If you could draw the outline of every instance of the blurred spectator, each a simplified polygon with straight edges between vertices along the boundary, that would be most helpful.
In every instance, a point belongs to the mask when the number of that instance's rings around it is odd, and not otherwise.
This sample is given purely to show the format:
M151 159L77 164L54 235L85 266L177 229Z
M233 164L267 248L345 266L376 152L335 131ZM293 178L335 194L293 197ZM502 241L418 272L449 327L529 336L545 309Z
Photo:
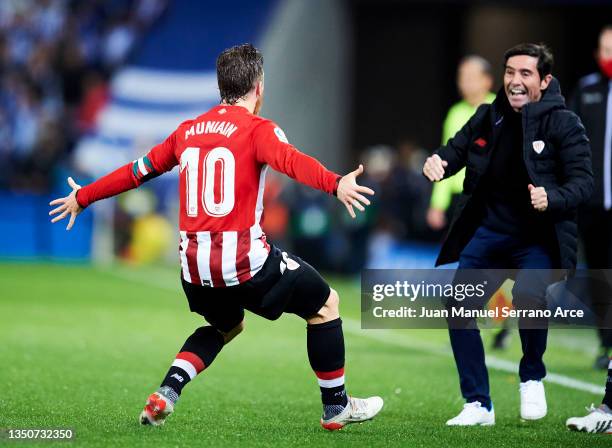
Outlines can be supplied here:
M475 112L478 106L484 103L491 103L495 97L491 90L493 86L493 80L490 62L479 56L471 55L463 58L459 63L457 77L457 86L462 99L451 107L444 121L442 141L443 145L458 132ZM439 231L445 227L452 212L452 199L462 192L465 175L465 168L452 177L439 182L434 185L429 209L427 213L427 223L434 230Z
M397 177L397 181L401 197L397 199L410 202L404 205L404 215L403 219L407 227L405 236L412 240L431 240L430 231L426 224L426 215L428 208L429 199L432 189L431 183L426 180L422 174L422 167L427 156L427 151L409 140L404 140L398 144L398 162L393 175Z
M413 239L422 239L426 237L427 230L423 224L427 207L427 200L431 192L431 186L423 176L419 165L425 156L425 151L409 140L404 140L398 146L397 150L387 146L381 145L368 148L361 157L362 162L366 168L363 183L376 190L376 206L375 231L379 233L386 233L395 240L402 241Z
M364 166L365 170L362 179L362 184L372 188L376 193L376 197L372 204L375 208L376 215L374 219L374 231L378 233L383 233L392 236L394 239L399 238L404 234L404 227L401 216L398 212L401 208L403 204L394 204L391 197L394 193L388 191L391 184L391 175L393 167L397 162L397 155L390 146L382 145L376 145L363 151L360 157L360 161Z
M107 27L102 38L102 60L105 66L112 68L122 64L126 59L135 43L136 37L136 24L131 21L129 13L127 11L120 16L114 19Z
M137 23L140 28L146 28L153 24L153 23L163 12L166 6L166 0L137 0L133 7L133 13Z
M599 45L595 56L601 71L582 78L569 103L569 107L579 115L586 129L591 145L594 180L594 191L589 203L580 210L578 224L588 269L608 269L612 267L612 105L612 25L605 26L599 36ZM602 349L595 362L595 367L606 370L609 362L608 357L612 349L612 329L600 329L599 334Z
M85 133L93 131L96 121L98 115L108 101L110 96L108 84L103 73L95 71L92 71L84 77L82 86L83 98L78 108L76 116L77 124L80 133Z
M1 0L0 5L0 163L0 187L34 191L47 191L50 187L50 180L54 169L65 157L80 134L92 130L98 113L108 99L107 81L109 72L126 62L140 35L156 20L166 7L166 0L93 0L89 1L65 0Z
M264 200L264 207L262 227L268 238L280 247L286 247L287 230L289 223L289 209L286 203L283 192L286 185L286 179L276 172L272 171L267 171Z
M318 266L322 269L331 269L329 259L326 255L329 247L328 238L332 223L331 218L331 205L325 196L301 184L295 184L290 186L289 203L289 226L292 243L292 250L299 253L304 260L311 263L316 261Z

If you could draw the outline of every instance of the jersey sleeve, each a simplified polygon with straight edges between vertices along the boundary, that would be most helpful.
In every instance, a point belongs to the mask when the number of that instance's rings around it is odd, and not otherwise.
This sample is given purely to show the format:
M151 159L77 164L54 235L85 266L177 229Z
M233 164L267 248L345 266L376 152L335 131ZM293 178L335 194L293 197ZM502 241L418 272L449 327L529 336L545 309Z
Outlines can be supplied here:
M127 164L100 178L94 182L83 187L78 191L76 199L80 206L84 208L99 200L114 196L139 186L143 183L168 171L178 164L175 153L176 139L176 130L163 142L155 146L144 156Z
M341 176L327 169L316 159L301 152L289 143L283 131L272 122L266 121L256 126L253 132L253 140L257 162L269 164L274 169L306 185L330 194L335 194L338 181Z

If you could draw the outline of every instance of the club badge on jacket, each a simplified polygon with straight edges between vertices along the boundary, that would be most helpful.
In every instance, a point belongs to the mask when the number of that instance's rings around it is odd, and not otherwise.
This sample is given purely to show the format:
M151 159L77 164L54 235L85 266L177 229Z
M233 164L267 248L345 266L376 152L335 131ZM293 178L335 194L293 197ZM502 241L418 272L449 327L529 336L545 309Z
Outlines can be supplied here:
M543 141L539 140L532 142L533 150L538 154L539 154L544 150L545 144Z

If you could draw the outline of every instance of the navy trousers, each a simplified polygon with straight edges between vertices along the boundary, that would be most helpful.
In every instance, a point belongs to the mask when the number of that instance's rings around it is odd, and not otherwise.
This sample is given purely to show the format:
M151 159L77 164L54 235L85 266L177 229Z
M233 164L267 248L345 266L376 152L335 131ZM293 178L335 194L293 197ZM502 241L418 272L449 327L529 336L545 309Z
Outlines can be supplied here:
M516 269L513 291L514 308L522 308L516 301L522 299L531 306L535 303L545 306L544 297L549 281L541 271L529 271L535 269L549 269L553 267L552 257L546 246L527 242L519 237L498 233L481 225L460 255L459 269L502 269L506 270ZM478 401L490 410L491 406L488 374L485 362L484 348L480 332L474 319L465 319L473 321L462 327L468 329L449 329L450 340L459 375L462 395L467 402ZM543 358L547 341L547 329L522 329L519 320L519 331L523 354L518 372L522 383L531 380L541 380L546 374ZM508 277L501 272L492 271L495 278L489 277L487 283L488 299Z

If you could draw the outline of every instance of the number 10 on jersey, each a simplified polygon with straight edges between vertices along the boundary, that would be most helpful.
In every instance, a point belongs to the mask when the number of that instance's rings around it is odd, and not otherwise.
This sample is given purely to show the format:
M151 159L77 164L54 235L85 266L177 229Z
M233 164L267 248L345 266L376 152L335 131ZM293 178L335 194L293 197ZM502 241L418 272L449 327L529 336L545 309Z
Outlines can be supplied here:
M235 194L234 190L235 180L235 160L231 151L223 147L217 147L206 153L202 166L203 172L201 178L203 182L203 187L200 194L202 206L206 214L213 217L221 217L227 215L233 210L235 202ZM188 147L182 152L180 160L180 167L181 175L185 170L186 200L186 212L189 217L198 217L199 207L198 195L200 180L199 171L201 147Z

